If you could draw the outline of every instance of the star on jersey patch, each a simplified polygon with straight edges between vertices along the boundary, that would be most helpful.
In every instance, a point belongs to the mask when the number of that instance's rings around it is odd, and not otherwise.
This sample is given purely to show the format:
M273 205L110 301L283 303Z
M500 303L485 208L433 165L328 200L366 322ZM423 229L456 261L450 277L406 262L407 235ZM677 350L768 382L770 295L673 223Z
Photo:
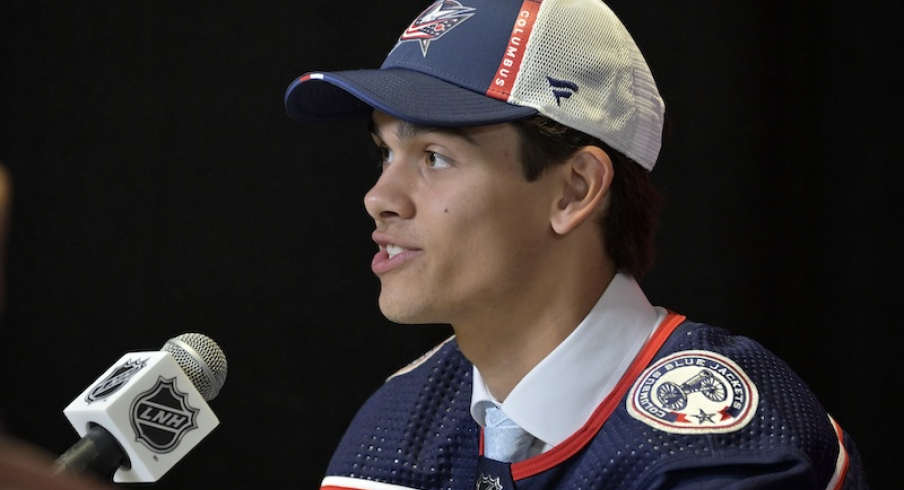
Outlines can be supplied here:
M454 0L441 0L434 3L418 16L400 37L399 43L405 42L418 41L425 58L431 42L439 39L461 23L473 16L476 12L476 8L466 7Z
M758 405L758 391L748 376L736 363L722 355L707 351L682 351L662 359L647 369L632 386L627 399L627 409L631 416L648 425L666 432L686 434L727 433L741 429L751 421Z

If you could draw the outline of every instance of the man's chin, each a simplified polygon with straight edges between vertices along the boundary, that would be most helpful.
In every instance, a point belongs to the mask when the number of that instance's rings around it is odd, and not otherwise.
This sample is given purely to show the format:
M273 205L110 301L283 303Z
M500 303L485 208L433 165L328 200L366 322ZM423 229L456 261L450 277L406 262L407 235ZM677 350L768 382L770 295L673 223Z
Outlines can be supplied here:
M429 311L421 305L391 301L381 296L379 305L382 313L388 320L394 323L407 325L420 324L430 324L445 323L436 319L434 315L429 314Z
M391 310L381 309L385 318L394 323L402 325L411 325L433 323L429 321L419 319L419 317L405 314L401 314Z

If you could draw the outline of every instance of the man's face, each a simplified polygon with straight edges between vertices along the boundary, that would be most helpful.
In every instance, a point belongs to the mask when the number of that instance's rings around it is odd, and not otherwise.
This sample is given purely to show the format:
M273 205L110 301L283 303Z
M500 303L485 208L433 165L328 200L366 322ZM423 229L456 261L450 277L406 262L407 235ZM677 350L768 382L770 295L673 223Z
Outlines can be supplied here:
M374 118L374 140L383 153L382 175L365 197L366 209L375 221L374 241L380 246L371 266L381 281L380 307L386 318L401 323L459 323L498 314L516 306L522 291L537 281L535 264L543 258L544 245L555 238L548 221L556 190L552 180L544 177L530 183L524 179L520 162L519 137L515 129L509 124L453 129L425 128L408 124L376 111Z

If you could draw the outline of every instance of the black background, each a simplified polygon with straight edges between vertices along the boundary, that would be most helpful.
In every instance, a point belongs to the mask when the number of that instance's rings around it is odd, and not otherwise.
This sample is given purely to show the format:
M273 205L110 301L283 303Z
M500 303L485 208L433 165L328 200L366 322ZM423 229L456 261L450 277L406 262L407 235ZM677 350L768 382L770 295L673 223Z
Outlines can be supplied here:
M15 190L7 263L7 306L0 333L0 415L9 433L59 454L77 439L60 410L126 350L158 350L167 339L185 331L204 331L224 347L231 367L221 396L211 403L223 424L161 482L158 488L317 487L332 449L359 404L388 375L450 332L445 326L395 326L382 319L376 304L378 284L368 269L374 248L361 198L376 177L376 159L362 122L309 127L289 120L281 103L285 87L303 71L375 67L425 2L332 2L4 1L0 7L0 157L12 174ZM779 354L810 383L830 411L859 442L874 489L897 480L902 408L898 284L902 274L901 165L901 4L897 2L745 2L673 0L611 1L645 52L667 103L670 129L653 178L668 200L658 241L658 265L642 283L654 303L755 338Z

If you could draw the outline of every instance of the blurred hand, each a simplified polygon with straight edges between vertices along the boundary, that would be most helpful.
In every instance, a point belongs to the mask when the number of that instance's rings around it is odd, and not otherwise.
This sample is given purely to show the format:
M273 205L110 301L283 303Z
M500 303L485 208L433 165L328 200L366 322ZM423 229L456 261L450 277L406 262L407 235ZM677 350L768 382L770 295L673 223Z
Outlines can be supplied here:
M116 487L86 475L77 475L66 472L60 473L54 465L54 458L46 452L25 443L0 436L0 490L112 490Z

